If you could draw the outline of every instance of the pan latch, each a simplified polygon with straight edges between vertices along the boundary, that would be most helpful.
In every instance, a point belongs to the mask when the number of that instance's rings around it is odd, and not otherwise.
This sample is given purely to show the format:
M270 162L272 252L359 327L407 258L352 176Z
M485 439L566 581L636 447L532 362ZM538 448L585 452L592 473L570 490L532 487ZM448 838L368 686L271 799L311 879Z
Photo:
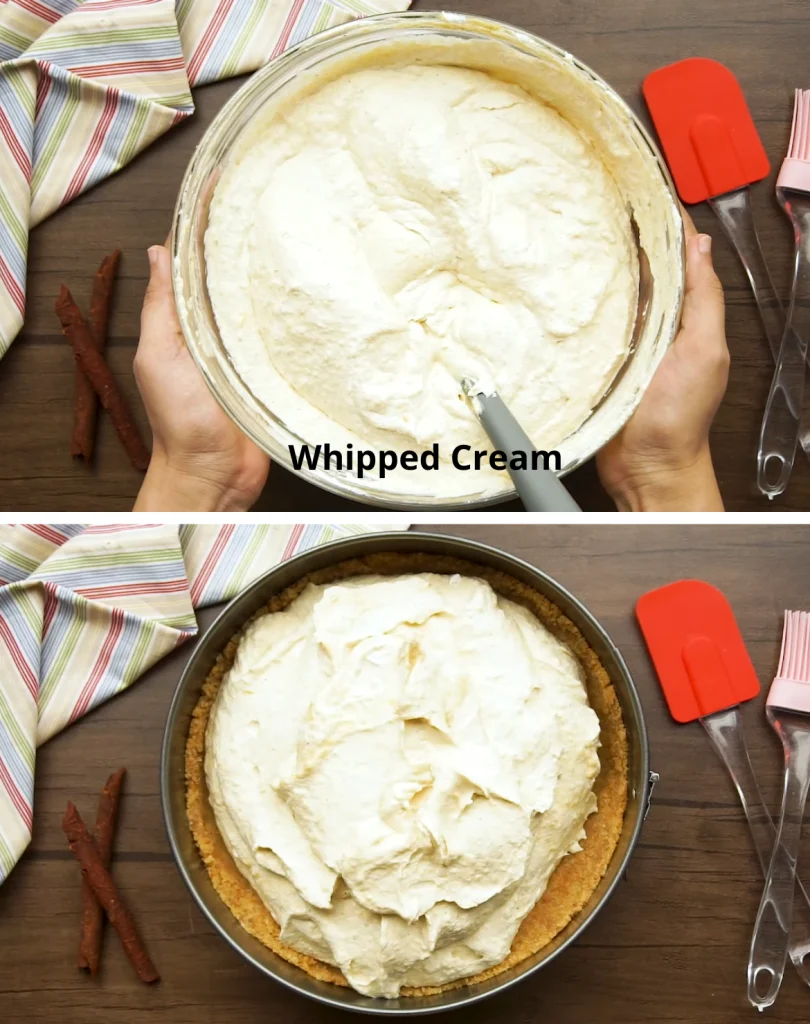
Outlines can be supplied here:
M649 786L646 806L644 812L644 819L645 821L650 810L654 791L656 785L660 780L660 775L654 771L650 771L648 777Z

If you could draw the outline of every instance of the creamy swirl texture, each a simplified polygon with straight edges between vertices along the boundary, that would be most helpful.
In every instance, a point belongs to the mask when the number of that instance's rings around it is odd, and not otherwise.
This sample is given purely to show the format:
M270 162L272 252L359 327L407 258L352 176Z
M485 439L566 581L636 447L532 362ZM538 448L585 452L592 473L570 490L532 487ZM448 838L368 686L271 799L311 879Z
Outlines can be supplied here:
M462 376L491 381L538 447L551 450L581 425L604 394L627 354L637 304L638 272L630 216L610 173L588 141L560 114L522 89L484 72L461 67L412 65L361 69L344 75L303 97L253 133L226 167L211 202L206 244L208 286L222 339L238 371L257 397L307 443L421 451L439 443L441 471L411 473L389 485L450 495L509 486L507 474L486 468L472 475L451 467L454 446L491 447L458 387Z
M520 923L545 890L551 872L566 854L580 849L585 819L597 809L592 786L598 772L599 721L588 703L577 659L526 609L497 595L484 580L419 573L401 577L364 577L329 586L310 586L284 611L262 615L247 628L217 698L206 737L206 778L218 828L237 866L255 888L281 928L281 939L297 950L339 967L353 987L366 995L395 997L403 986L439 985L477 973L504 960Z

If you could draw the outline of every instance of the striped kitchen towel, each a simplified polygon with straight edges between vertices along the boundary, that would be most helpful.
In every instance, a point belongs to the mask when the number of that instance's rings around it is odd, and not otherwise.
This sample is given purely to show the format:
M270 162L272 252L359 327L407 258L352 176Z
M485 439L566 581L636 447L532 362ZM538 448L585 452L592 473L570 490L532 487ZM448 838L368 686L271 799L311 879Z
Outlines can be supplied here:
M31 840L36 747L101 703L129 687L156 662L196 633L195 608L228 599L272 566L304 550L345 535L382 530L385 526L137 525L90 526L48 525L0 526L0 884L5 879Z
M292 45L317 32L358 17L407 9L411 0L0 0L0 357L23 326L28 231L67 202L115 172L167 130L193 113L192 87L254 70Z

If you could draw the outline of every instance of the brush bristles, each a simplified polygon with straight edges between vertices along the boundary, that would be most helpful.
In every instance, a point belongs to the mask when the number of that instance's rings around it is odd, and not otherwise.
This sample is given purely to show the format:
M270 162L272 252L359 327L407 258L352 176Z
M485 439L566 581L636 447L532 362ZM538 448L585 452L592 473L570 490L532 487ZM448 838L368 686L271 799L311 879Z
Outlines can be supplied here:
M789 152L788 157L792 159L810 162L810 90L796 90L795 97L793 120Z
M784 625L778 678L810 683L810 613L786 611Z

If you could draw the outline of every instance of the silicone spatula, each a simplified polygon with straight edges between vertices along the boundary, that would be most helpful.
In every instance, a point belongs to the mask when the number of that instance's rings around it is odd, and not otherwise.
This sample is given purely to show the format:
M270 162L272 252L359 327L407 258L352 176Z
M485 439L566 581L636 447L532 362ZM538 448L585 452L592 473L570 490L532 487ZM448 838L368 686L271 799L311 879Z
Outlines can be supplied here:
M687 204L708 201L738 253L751 284L774 361L778 357L785 325L785 315L761 250L752 211L748 186L766 177L770 169L769 162L738 81L730 70L718 62L704 58L689 58L653 71L643 82L643 92L680 197Z
M728 770L742 802L764 876L769 867L776 831L754 775L746 746L740 704L759 695L760 685L729 603L720 590L699 580L678 581L643 595L637 603L636 614L673 719L684 724L699 719ZM810 986L810 952L810 903L806 890L797 882L797 897L790 940L790 956L802 980Z
M515 417L497 393L486 388L471 378L464 377L461 381L462 387L474 411L487 434L498 450L506 452L522 451L528 460L530 453L535 451L535 447ZM509 469L509 474L528 512L580 512L581 510L562 482L551 469Z

